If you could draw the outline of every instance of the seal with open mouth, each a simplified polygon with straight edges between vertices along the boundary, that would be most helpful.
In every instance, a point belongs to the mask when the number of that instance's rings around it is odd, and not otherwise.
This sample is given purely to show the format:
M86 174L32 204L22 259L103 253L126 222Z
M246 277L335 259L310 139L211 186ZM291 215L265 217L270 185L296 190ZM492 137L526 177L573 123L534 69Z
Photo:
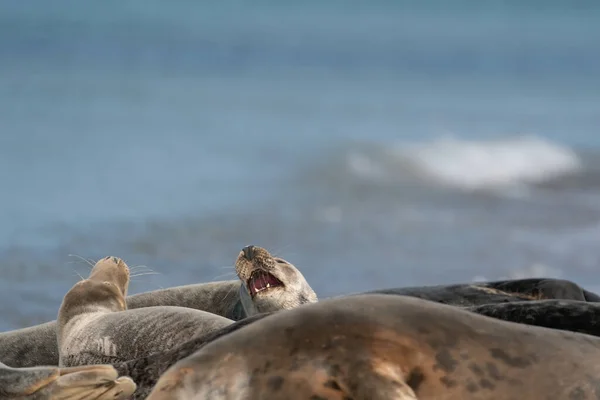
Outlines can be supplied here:
M272 256L266 249L251 245L243 248L240 252L235 264L236 272L243 286L240 291L241 302L247 315L295 308L306 303L313 303L318 301L317 295L309 285L300 271L293 265L284 259ZM245 296L249 293L250 299Z

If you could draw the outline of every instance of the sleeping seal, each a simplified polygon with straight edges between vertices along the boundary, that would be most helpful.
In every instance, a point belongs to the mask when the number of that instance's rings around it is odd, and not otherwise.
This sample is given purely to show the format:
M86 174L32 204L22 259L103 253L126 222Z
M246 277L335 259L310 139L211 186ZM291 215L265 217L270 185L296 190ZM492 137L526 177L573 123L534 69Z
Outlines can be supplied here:
M578 332L600 337L600 304L581 301L567 300L538 300L540 301L512 302L500 304L488 304L465 308L469 311L501 320L574 332Z
M191 356L181 360L163 374L147 400L186 399L309 399L402 400L487 399L492 400L527 399L593 399L600 393L600 338L581 334L506 322L486 317L455 307L409 297L371 294L330 299L272 315L209 343Z
M560 279L535 278L521 279L460 284L413 287L405 287L374 290L362 294L389 294L409 296L451 305L463 307L510 302L516 302L549 299L573 300L595 302L600 301L599 296L582 288L573 282Z

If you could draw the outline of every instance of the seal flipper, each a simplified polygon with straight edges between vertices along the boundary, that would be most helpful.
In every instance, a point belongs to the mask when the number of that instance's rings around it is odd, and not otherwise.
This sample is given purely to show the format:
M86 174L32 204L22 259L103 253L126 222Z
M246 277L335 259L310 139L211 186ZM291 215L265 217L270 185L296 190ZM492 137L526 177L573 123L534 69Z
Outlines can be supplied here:
M249 398L273 398L276 391L278 398L300 398L340 400L414 400L418 399L409 383L401 372L398 366L385 361L379 362L373 359L357 361L337 359L335 363L331 364L332 360L319 366L306 364L283 378L278 369L263 377L263 383L255 386ZM341 371L347 368L346 373Z
M0 363L0 395L2 399L57 400L106 400L111 399L115 400L125 399L132 395L136 388L135 383L128 377L119 378L116 370L111 365L100 365L69 368L48 367L12 368Z
M59 369L55 367L40 367L18 368L11 368L0 362L0 397L4 399L7 398L20 398L31 395L37 392L41 389L55 381L59 376Z
M96 365L61 369L61 375L53 385L51 391L51 399L54 400L91 400L126 399L130 397L136 389L136 384L128 377L124 377L118 378L118 373L112 366L106 365Z
M398 365L388 361L375 358L358 361L349 367L348 374L348 382L361 382L354 387L350 397L356 399L383 400L417 400L418 398L410 384L411 377L406 378Z

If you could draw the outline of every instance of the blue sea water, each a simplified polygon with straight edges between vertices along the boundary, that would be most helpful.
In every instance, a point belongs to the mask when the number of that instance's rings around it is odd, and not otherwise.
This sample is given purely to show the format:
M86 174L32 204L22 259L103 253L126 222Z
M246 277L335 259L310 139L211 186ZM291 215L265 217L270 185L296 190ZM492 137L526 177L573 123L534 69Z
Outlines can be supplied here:
M596 2L354 1L253 2L233 1L210 2L142 0L93 2L25 0L0 0L0 330L18 328L55 318L63 294L90 268L70 253L94 260L110 254L122 257L131 265L145 265L159 274L135 277L130 293L194 282L234 278L232 265L242 245L261 245L296 264L321 297L377 288L541 275L568 278L595 291L600 285L600 6Z

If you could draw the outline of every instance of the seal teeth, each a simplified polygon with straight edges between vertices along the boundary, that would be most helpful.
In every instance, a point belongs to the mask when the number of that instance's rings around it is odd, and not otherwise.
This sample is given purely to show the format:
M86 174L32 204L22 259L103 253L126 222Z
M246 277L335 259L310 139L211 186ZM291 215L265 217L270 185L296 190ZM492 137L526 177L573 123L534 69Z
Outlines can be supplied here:
M273 288L279 286L284 286L281 282L271 274L267 272L258 270L253 272L248 282L248 287L251 294L254 295L262 291Z

